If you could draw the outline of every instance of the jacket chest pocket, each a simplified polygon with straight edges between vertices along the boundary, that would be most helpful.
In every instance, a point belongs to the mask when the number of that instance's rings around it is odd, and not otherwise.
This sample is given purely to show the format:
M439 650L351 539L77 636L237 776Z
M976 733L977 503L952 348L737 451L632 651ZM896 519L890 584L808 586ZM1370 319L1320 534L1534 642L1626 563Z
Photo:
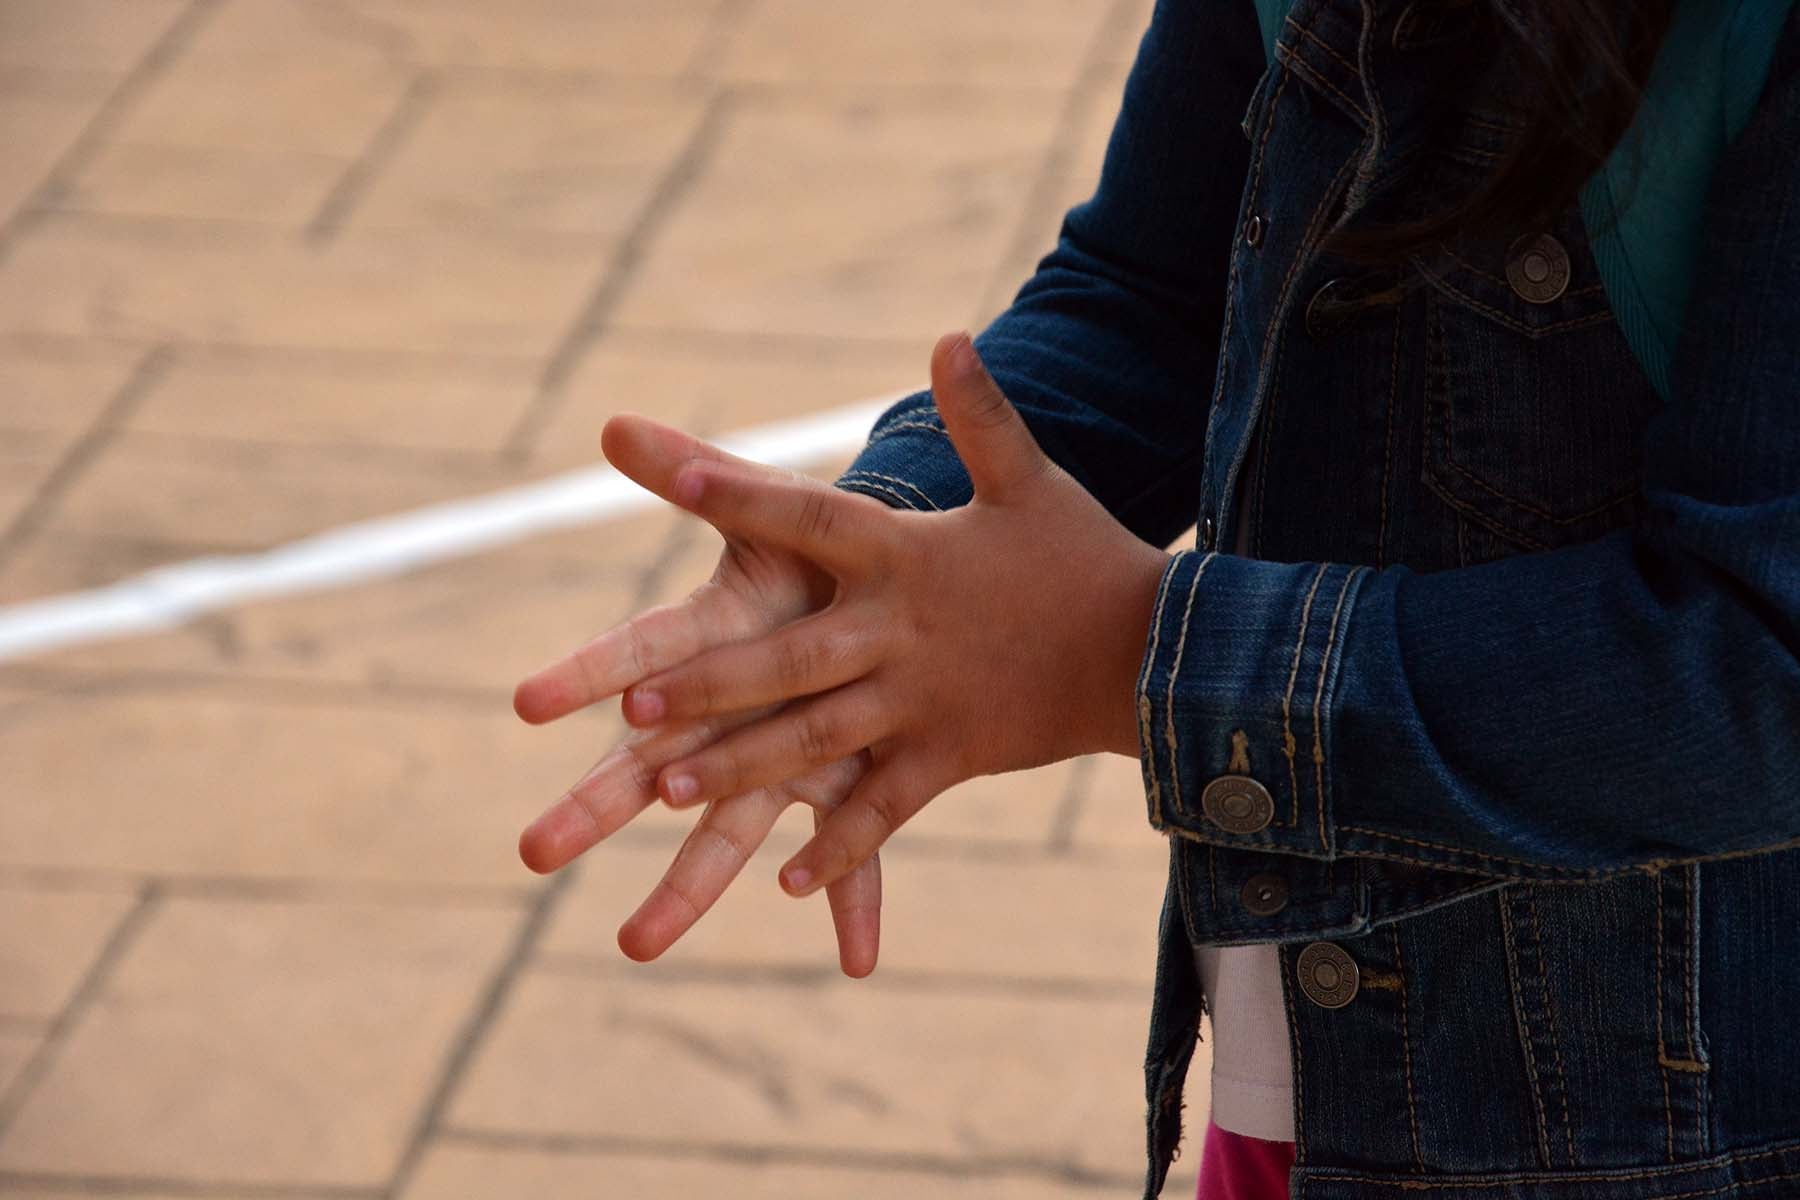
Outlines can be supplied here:
M1472 239L1419 266L1428 278L1423 467L1426 486L1466 519L1519 550L1542 550L1593 539L1632 521L1641 511L1641 465L1644 430L1659 401L1619 330L1592 261L1578 214L1574 210L1552 230L1513 238Z

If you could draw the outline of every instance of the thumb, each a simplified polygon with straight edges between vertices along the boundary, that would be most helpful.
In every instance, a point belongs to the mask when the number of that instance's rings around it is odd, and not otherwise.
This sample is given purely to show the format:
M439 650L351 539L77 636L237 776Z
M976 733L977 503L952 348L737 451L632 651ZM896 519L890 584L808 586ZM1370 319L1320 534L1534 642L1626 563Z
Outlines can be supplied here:
M956 333L941 337L933 351L931 366L932 395L952 442L971 479L977 495L996 500L1042 473L1048 462L1020 416L983 365L967 333Z

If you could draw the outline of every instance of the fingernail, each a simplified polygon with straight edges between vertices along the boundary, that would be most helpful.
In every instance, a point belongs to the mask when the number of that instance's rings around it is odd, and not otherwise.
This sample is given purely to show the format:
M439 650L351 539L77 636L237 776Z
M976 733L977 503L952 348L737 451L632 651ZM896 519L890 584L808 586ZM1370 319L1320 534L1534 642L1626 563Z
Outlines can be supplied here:
M980 366L971 338L964 332L959 335L951 353L951 364L955 372L960 375L972 374Z
M697 796L699 789L698 781L691 775L679 774L667 778L664 785L665 796L670 803L680 805L691 801Z
M666 699L661 693L654 691L634 691L631 696L632 712L635 720L643 722L658 722L665 716L667 709Z
M782 876L784 885L789 892L797 895L802 894L812 880L812 873L804 867L798 866L790 866L783 871Z

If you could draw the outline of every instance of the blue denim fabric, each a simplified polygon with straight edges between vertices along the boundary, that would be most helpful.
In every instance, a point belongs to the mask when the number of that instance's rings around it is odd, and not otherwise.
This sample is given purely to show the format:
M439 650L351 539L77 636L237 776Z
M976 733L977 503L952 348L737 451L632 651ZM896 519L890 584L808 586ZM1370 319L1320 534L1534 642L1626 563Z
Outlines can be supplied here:
M1200 547L1170 557L1140 677L1141 752L1150 823L1170 835L1171 859L1149 1045L1149 1196L1158 1192L1180 1135L1180 1092L1204 1001L1192 968L1193 945L1279 941L1296 1083L1295 1200L1435 1194L1467 1200L1686 1200L1800 1195L1800 696L1800 18L1789 18L1754 112L1720 157L1702 224L1704 247L1665 402L1634 357L1608 304L1577 204L1543 228L1462 239L1397 271L1369 271L1320 253L1328 229L1416 214L1477 177L1517 128L1519 74L1501 61L1468 104L1443 102L1481 64L1468 25L1408 22L1403 0L1298 0L1267 64L1253 5L1242 0L1161 0L1129 81L1096 196L1067 215L1059 244L977 345L1044 447L1141 538L1163 545L1198 521ZM964 504L970 489L925 392L893 407L840 485L918 509ZM1567 289L1541 303L1508 281L1515 235L1554 235L1570 263ZM1209 781L1245 773L1269 793L1274 815L1253 833L1226 830L1200 802ZM1299 982L1299 953L1325 940L1351 956L1361 984L1348 1005L1325 1008ZM1252 913L1244 885L1269 874L1286 883L1286 906ZM1242 527L1252 554L1224 554Z

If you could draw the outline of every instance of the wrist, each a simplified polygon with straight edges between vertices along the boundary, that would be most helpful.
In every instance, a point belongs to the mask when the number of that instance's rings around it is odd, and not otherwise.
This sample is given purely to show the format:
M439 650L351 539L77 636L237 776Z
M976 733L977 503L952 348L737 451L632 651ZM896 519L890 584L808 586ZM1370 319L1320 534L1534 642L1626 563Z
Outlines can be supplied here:
M1137 687L1154 617L1155 602L1171 559L1168 554L1140 542L1145 553L1132 555L1122 576L1120 594L1113 607L1115 629L1107 679L1100 694L1100 714L1105 721L1101 732L1101 747L1106 751L1137 759L1141 753L1139 728Z

